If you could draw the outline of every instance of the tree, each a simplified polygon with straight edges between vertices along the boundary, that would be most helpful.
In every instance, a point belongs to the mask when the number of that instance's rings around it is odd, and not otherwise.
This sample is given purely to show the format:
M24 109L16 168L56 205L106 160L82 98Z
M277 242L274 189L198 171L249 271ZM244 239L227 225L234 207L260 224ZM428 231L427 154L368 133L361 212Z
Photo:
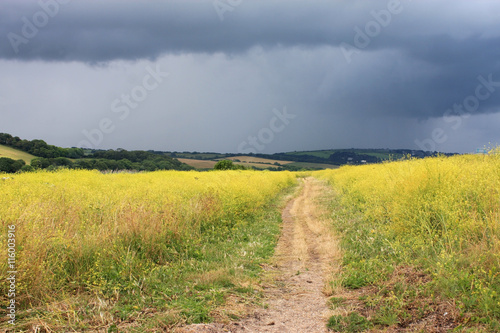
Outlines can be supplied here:
M49 159L45 158L36 158L31 161L31 166L32 166L37 169L44 169L50 166L51 164Z
M157 167L154 162L150 160L147 160L142 163L143 167L146 171L153 171L157 170Z
M20 171L25 172L31 172L35 170L31 165L24 165L20 170Z
M67 157L69 158L76 159L81 158L84 156L84 152L83 149L77 148L68 148L67 151Z
M249 170L252 168L248 167L243 166L245 165L234 164L233 161L229 160L222 160L218 162L217 162L215 166L214 165L214 170Z
M104 171L109 169L108 165L106 164L105 160L99 160L95 163L94 168L95 168L100 171Z
M78 169L92 169L92 162L88 160L84 159L80 159L82 160L78 160L73 164L73 168Z
M218 161L214 167L214 170L232 170L234 169L234 165L233 161L229 160L220 160L222 161Z
M20 170L25 164L26 163L22 160L14 160L9 158L1 157L0 160L0 172L13 173L14 173Z
M62 157L56 157L58 158L54 158L51 162L52 162L51 164L58 166L72 166L73 163L72 162L70 159Z

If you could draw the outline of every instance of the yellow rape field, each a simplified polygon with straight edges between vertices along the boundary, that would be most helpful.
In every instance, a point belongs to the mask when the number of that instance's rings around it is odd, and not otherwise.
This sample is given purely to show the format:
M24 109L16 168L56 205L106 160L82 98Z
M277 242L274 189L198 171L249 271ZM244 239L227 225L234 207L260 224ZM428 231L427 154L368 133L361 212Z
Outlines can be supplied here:
M315 177L327 180L336 191L335 205L343 209L333 209L337 226L343 237L342 244L345 252L343 286L354 289L369 285L381 285L394 274L396 267L407 267L398 270L421 270L432 278L432 282L425 284L423 291L414 291L432 299L437 295L453 300L448 304L455 304L459 311L453 319L457 322L474 322L490 325L486 330L498 330L500 319L500 202L500 155L498 149L487 155L468 155L407 160L373 165L343 167L339 169L314 172ZM381 296L371 303L374 308L386 309L375 322L393 324L406 320L404 310L409 295L402 292L397 302Z
M77 171L64 170L56 172L41 172L10 175L0 175L0 219L3 231L0 235L2 245L6 243L8 226L15 225L16 255L16 300L22 310L85 293L93 293L107 299L116 294L116 303L122 292L135 288L140 295L143 291L144 277L161 268L167 270L175 264L181 266L191 259L210 255L205 248L210 243L224 242L233 235L244 238L249 236L238 233L238 229L250 228L252 217L256 216L284 190L295 184L295 176L287 171L279 173L244 171L207 172L203 173L170 171L132 174L105 174L95 171ZM0 283L3 297L7 296L8 282L4 278ZM0 265L2 272L8 271L7 260L1 260ZM163 271L164 279L174 280Z

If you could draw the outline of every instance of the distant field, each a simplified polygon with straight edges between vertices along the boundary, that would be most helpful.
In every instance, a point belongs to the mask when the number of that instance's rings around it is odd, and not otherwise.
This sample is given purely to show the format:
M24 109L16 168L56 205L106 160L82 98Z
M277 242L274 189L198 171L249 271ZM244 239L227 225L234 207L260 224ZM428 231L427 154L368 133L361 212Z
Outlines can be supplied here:
M237 156L233 157L228 157L223 159L234 160L238 160L242 162L253 163L258 163L271 164L278 163L282 165L293 163L292 161L285 161L269 159L262 158L249 156Z
M2 145L0 145L0 157L5 157L10 158L16 160L22 159L27 163L25 164L30 164L32 159L36 158L36 156L30 154L10 147Z
M338 165L326 164L317 163L299 162L293 162L295 163L290 163L289 166L295 166L301 168L307 168L326 169L332 169L339 168L339 166Z
M236 164L246 166L252 166L259 169L272 168L278 168L279 166L271 164L258 163L244 162L234 162L234 164Z
M197 169L212 169L218 161L208 160L200 160L181 158L177 158L180 162L185 163ZM259 169L272 168L277 168L278 166L271 164L256 163L246 162L234 162L234 164L236 164L246 166L252 166ZM231 158L226 158L229 159ZM267 160L270 161L272 160Z
M296 162L275 160L255 157L247 156L237 156L235 157L230 157L224 158L230 160L238 160L241 162L233 162L236 164L246 166L251 166L260 169L273 168L277 168L280 166L274 164L276 161L282 165L294 166L300 168L327 169L332 169L337 168L340 166L329 164L312 163L304 162ZM186 158L177 158L180 162L185 163L197 169L212 169L218 161L210 160L202 160Z
M211 169L215 166L216 162L211 160L199 160L184 158L176 158L181 162L187 164L197 169Z

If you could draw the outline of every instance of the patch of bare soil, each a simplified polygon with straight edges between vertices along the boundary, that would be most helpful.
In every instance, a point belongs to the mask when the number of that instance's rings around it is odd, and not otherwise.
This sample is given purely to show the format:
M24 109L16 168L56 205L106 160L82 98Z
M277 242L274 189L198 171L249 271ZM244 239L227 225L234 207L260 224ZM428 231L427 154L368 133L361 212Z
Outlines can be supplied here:
M272 266L267 267L262 287L266 306L248 311L248 315L243 319L237 322L188 325L177 332L304 332L312 333L317 332L327 332L326 322L330 314L327 304L327 296L333 292L332 287L328 284L332 275L337 273L339 269L337 263L341 256L337 246L337 242L331 230L331 222L324 218L326 214L319 201L326 191L330 190L321 182L312 178L306 178L303 182L300 194L288 203L282 214L283 225L282 234L279 240Z

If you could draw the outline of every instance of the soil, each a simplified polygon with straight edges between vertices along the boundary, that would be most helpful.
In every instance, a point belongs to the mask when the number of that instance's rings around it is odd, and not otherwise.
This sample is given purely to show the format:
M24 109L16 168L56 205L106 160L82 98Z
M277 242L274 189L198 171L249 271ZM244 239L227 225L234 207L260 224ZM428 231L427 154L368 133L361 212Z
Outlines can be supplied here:
M329 191L328 187L321 182L312 178L307 178L302 181L299 195L289 201L282 214L283 227L273 260L273 265L265 267L266 272L261 286L264 294L264 307L248 309L247 316L237 322L190 325L182 328L177 332L310 332L327 332L326 323L330 313L327 304L327 297L332 294L333 290L329 283L330 277L338 271L338 263L340 256L336 239L332 231L324 210L320 202L325 193Z

